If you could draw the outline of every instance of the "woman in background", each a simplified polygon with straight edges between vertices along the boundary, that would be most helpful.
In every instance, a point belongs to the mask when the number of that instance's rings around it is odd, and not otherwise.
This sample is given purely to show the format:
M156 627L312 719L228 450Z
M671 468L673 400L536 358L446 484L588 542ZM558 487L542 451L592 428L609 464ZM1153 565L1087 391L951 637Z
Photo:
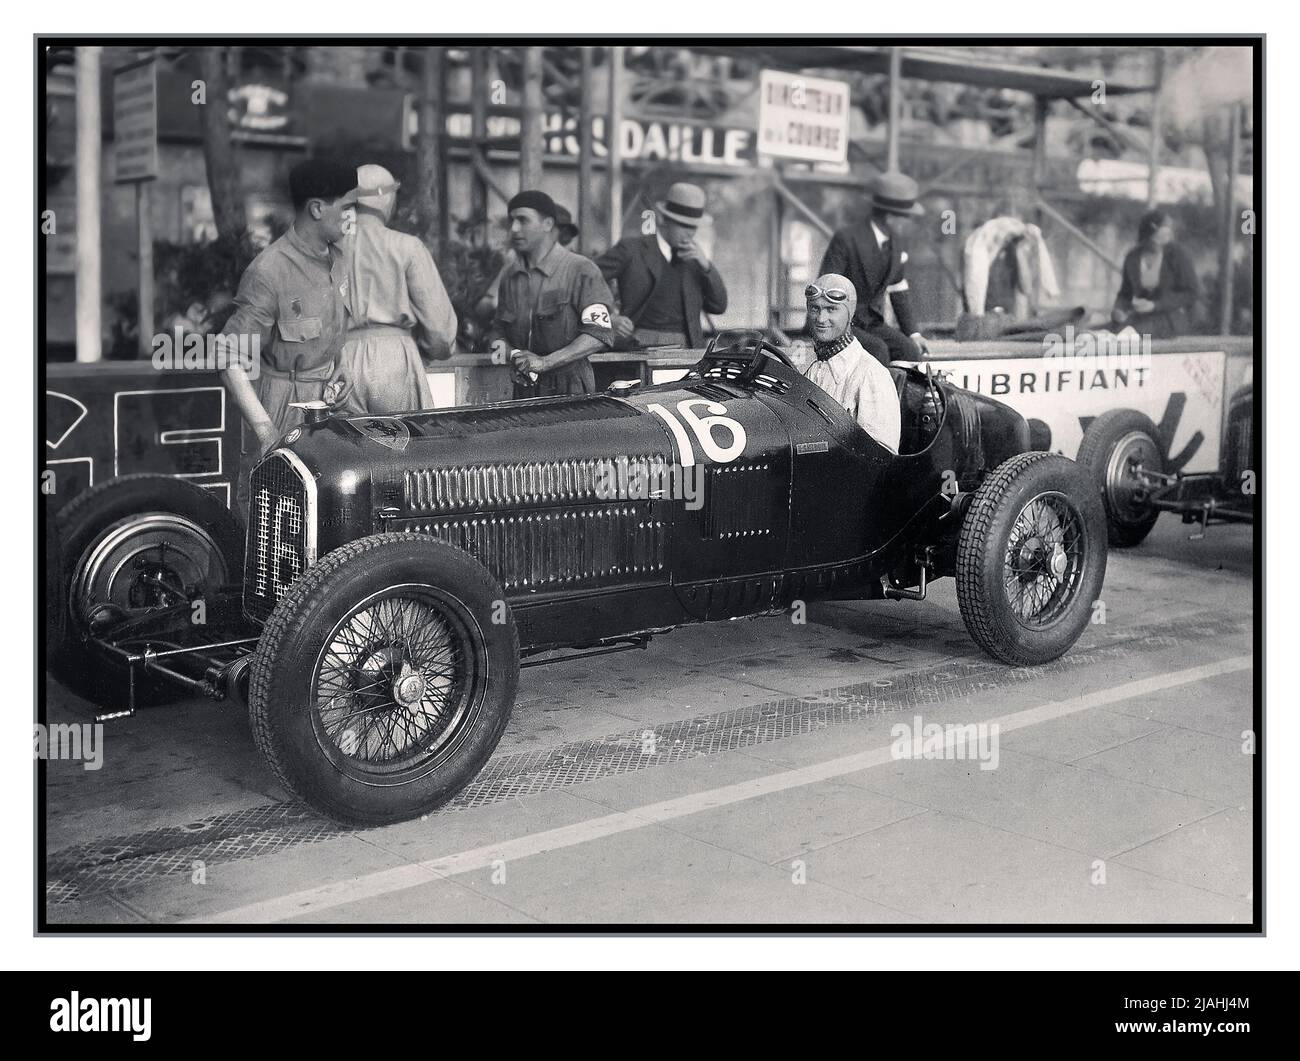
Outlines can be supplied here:
M1193 332L1194 308L1201 298L1200 284L1190 257L1173 241L1174 233L1171 218L1162 210L1153 210L1144 215L1139 226L1139 243L1125 255L1122 270L1122 281L1112 312L1112 320L1117 328L1129 327L1156 340Z

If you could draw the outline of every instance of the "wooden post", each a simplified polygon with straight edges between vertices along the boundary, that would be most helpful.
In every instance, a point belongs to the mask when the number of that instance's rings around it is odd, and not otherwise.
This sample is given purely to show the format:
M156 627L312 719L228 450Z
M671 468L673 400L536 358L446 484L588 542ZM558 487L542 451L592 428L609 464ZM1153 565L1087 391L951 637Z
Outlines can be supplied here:
M542 49L538 47L523 48L523 101L520 134L520 189L540 189L542 181L544 146L542 132L543 62Z
M1042 188L1047 176L1047 124L1048 100L1040 95L1034 98L1034 121L1035 137L1032 151L1031 172L1032 193L1039 206L1038 214L1032 220L1041 226L1044 200Z
M767 327L779 331L784 322L781 318L781 312L785 307L785 271L781 262L781 221L783 221L783 205L785 201L773 183L771 201L771 215L768 224L767 244L769 256L767 262Z
M1148 155L1148 181L1147 204L1149 210L1155 206L1162 140L1163 110L1163 86L1165 59L1163 49L1157 49L1155 56L1155 85L1152 104L1150 141Z
M580 249L585 253L590 253L594 248L594 204L592 127L593 101L592 82L594 59L594 48L583 46L580 50L581 60L581 74L578 139L579 145L578 192L577 202Z
M623 47L615 46L609 48L609 80L608 105L605 135L607 150L610 246L618 242L621 235L622 215L622 83Z
M1047 176L1047 122L1048 102L1046 98L1037 95L1034 100L1034 123L1035 135L1032 153L1031 176L1035 191L1040 191Z
M101 308L102 289L101 282L100 207L101 134L100 47L78 46L76 50L75 70L76 150L76 214L75 271L76 361L81 362L97 362L102 357Z
M480 46L471 47L471 141L470 150L474 156L482 158L487 132L487 108L489 92L487 65L488 61L487 48ZM477 220L485 220L487 207L487 187L475 166L471 182L471 217Z
M1222 241L1220 259L1220 281L1219 332L1224 335L1231 334L1234 279L1233 274L1233 252L1238 223L1236 212L1235 186L1239 170L1241 122L1241 106L1234 104L1231 109L1229 128L1229 146L1227 183L1225 191Z
M901 74L902 48L895 46L890 49L888 114L887 170L896 171L900 169L899 152L899 141L902 107Z
M228 69L232 62L238 62L238 48L205 47L198 50L201 78L206 82L207 104L199 108L203 129L204 158L215 224L219 234L233 242L240 239L246 231L247 222L240 175L236 162L230 124L225 103L230 83Z
M152 341L154 333L154 271L150 201L150 180L135 181L138 239L138 352L140 357L149 357L152 352Z
M419 133L417 143L417 171L421 184L419 206L424 236L431 236L435 257L449 236L449 210L447 180L445 110L445 55L443 47L424 48L419 117Z

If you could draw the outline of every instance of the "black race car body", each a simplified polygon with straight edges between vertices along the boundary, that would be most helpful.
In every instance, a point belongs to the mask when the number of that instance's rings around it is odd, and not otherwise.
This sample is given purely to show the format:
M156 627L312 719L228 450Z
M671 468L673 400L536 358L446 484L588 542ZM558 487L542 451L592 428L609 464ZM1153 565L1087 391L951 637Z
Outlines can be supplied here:
M951 573L957 519L950 519L955 496L974 490L988 471L1028 446L1028 429L1018 413L991 399L895 368L903 408L904 452L895 455L876 443L837 403L793 368L769 358L751 380L741 381L751 357L715 352L683 381L615 394L550 398L383 418L327 418L294 431L254 471L245 566L244 607L250 618L264 621L291 584L316 558L360 537L393 530L433 536L470 553L496 578L516 616L523 650L589 643L637 630L753 614L833 593L880 597L888 583L911 584L928 548L934 574Z
M175 478L130 476L95 488L64 508L47 547L47 639L51 674L104 706L103 719L176 689L245 700L256 744L285 788L340 821L381 824L428 812L467 785L487 761L509 722L521 666L644 644L655 633L684 624L763 614L825 597L923 599L932 578L955 575L962 618L975 641L997 660L1024 666L1050 661L1069 649L1086 626L1105 574L1106 524L1101 497L1071 460L1028 449L1028 427L1013 409L913 370L891 369L903 417L900 453L883 448L775 347L711 350L679 383L615 386L610 392L387 417L341 418L317 408L252 470L247 531L209 493Z

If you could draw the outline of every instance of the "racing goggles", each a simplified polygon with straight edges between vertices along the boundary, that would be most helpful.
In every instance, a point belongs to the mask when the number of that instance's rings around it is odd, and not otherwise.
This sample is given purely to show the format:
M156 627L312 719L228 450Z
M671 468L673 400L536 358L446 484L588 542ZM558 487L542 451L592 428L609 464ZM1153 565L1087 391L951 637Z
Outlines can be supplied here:
M822 287L814 283L807 286L804 292L805 299L810 300L821 297L835 304L841 304L847 302L851 293L843 289L831 287Z

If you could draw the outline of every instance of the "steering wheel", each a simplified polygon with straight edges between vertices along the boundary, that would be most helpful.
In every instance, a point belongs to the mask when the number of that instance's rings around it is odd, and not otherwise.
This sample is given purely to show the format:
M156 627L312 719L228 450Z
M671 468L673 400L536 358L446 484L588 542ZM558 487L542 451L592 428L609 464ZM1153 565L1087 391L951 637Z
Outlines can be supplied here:
M755 339L754 344L754 353L753 357L741 378L746 381L752 381L758 374L766 357L773 357L797 373L799 369L784 351L764 339Z

